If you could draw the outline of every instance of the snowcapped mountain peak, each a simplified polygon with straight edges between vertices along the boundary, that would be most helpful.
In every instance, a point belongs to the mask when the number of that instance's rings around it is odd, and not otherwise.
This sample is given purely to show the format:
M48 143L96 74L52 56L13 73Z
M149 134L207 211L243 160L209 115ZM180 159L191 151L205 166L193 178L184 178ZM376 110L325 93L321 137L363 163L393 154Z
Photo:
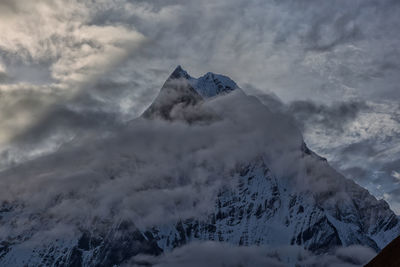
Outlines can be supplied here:
M220 94L228 93L234 90L239 88L235 82L228 77L220 74L216 74L211 72L209 72L199 78L195 78L189 75L187 71L182 68L179 64L172 73L168 79L170 81L176 79L186 79L189 83L195 90L199 94L204 98L208 98L216 96Z
M148 118L154 118L156 117L171 120L175 118L177 108L178 109L193 106L207 99L228 93L239 88L235 82L226 76L209 72L203 76L198 78L191 77L179 64L165 82L158 95L148 109L143 113L143 117Z
M172 73L169 78L169 80L185 78L183 79L192 79L192 77L180 66L182 65L178 65Z
M239 88L235 82L228 77L223 75L217 74L209 72L203 76L197 79L190 79L190 83L200 95L204 98L208 98L216 96L220 94L227 93Z

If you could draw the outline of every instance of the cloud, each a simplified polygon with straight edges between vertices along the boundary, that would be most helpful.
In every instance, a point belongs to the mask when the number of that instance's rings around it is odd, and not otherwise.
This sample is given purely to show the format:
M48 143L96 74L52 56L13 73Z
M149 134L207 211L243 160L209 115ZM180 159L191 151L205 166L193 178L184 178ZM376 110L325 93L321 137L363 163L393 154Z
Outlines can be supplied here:
M270 169L272 175L292 184L296 189L311 193L325 210L333 209L332 203L351 197L354 184L343 179L321 159L304 156L302 136L290 116L285 113L270 110L254 96L248 96L238 90L197 104L197 114L207 114L205 119L188 122L180 118L174 121L137 119L128 122L100 137L95 135L87 138L77 138L59 147L57 152L24 163L1 172L0 187L0 203L13 220L8 222L7 216L1 218L0 238L17 238L29 231L29 242L23 244L30 249L38 244L47 244L57 238L64 241L78 238L81 232L86 230L103 232L122 221L127 221L142 231L154 227L192 218L204 219L214 210L217 196L221 190L235 188L237 184L237 171L260 157ZM91 124L84 118L63 106L55 112L55 118L63 118L62 126L70 125L76 129ZM288 253L299 254L288 249L277 256L275 252L254 259L254 265L263 263L280 264ZM238 261L249 259L262 250L237 248ZM325 259L327 266L350 260L344 252L341 259L337 254ZM226 259L214 256L208 259L217 261L209 264L229 263L233 258L226 254ZM305 262L315 262L315 257L299 251ZM33 138L48 133L45 127L38 129ZM352 258L354 265L365 259L359 250L359 258ZM94 131L103 129L95 123L88 128ZM101 112L89 118L103 118ZM174 260L167 259L167 263L174 266ZM58 125L49 118L49 125ZM193 260L202 257L193 255ZM180 112L191 112L187 108Z
M335 115L339 112L322 112L323 116L318 117L319 111L315 114L311 111L309 116L305 113L293 114L299 120L304 118L302 126L304 137L309 147L318 153L328 158L328 160L335 168L367 189L378 198L384 198L389 201L392 208L398 213L399 211L397 201L395 197L388 197L390 192L399 186L398 182L391 174L393 170L396 171L395 160L399 157L400 149L398 144L400 136L400 126L397 120L398 114L397 104L389 102L373 102L369 101L365 103L366 107L362 104L360 109L343 109L349 111L342 121ZM336 125L337 130L328 127L329 125Z
M351 267L362 266L375 256L375 252L368 248L357 246L353 246L345 248L339 248L334 254L328 255L315 255L298 247L288 247L272 248L259 246L241 247L236 247L223 243L209 241L201 243L192 243L176 249L171 252L168 252L158 257L140 255L135 257L128 263L124 266L158 266L162 267L173 266L188 266L192 267L199 266L208 266L212 267L227 266L241 266L245 267L256 266L272 266L276 267L293 265L300 266L321 266L332 267L336 266Z
M350 157L352 156L356 156L361 155L367 157L371 157L376 155L376 154L380 152L375 148L374 147L370 140L366 140L354 143L353 143L347 146L342 149L342 153Z
M89 127L88 136L74 139L58 148L57 152L9 169L1 173L2 194L1 201L11 203L23 203L25 212L42 214L46 218L56 218L79 225L99 219L106 220L119 218L132 220L138 227L145 227L177 220L207 215L213 208L216 196L222 187L231 185L236 179L230 174L239 166L262 154L278 173L291 175L296 171L286 168L281 168L289 159L301 157L302 136L290 119L283 114L273 114L255 98L246 96L241 91L213 99L199 106L197 111L213 115L212 119L190 124L181 121L165 122L167 121L136 119L123 126L111 126L113 130L104 136L99 136L108 126L103 127L97 120L101 120L108 125L114 118L107 118L102 111L77 113L63 106L53 111L54 117L49 117L41 127L30 131L31 136L24 134L26 138L38 138L42 135L46 136L51 128L58 126L61 132L68 131L69 126L75 129ZM38 141L28 139L27 143L34 143ZM30 224L35 226L36 220L32 220ZM11 157L6 153L3 157Z
M393 177L399 180L400 180L400 173L399 173L396 171L392 171L391 174Z
M177 249L158 258L149 256L138 256L133 259L131 264L126 264L126 266L145 266L149 264L153 266L200 266L210 266L214 267L221 266L263 266L280 267L286 266L280 262L278 256L273 253L268 253L267 249L260 247L234 247L227 244L209 241L211 242L197 243L192 243Z
M124 114L115 114L119 103L113 102L117 97L111 97L106 101L100 101L100 93L95 100L93 93L103 75L120 64L145 41L145 37L131 26L123 25L93 25L88 24L92 17L93 6L88 3L77 1L38 1L34 3L26 3L22 1L2 1L2 12L6 14L0 24L0 29L4 35L0 43L0 100L1 106L0 125L4 130L0 136L0 151L9 155L8 159L0 163L2 167L9 166L11 162L16 162L53 151L63 142L67 142L81 133L83 128L91 132L96 130L89 128L102 124L101 120L113 117L117 122ZM123 92L115 88L114 94L124 98ZM97 107L86 108L83 102L89 102ZM130 105L125 108L125 113L129 111L134 104L124 101ZM104 105L112 102L113 108ZM117 84L131 84L124 81ZM103 113L102 117L98 116L99 111ZM110 127L115 124L110 121ZM109 85L113 80L108 80ZM71 110L72 106L76 111Z
M327 131L343 132L348 123L356 120L357 116L360 111L368 109L368 106L363 102L342 102L334 103L329 106L322 104L318 104L311 101L294 101L289 104L289 110L297 120L302 128L309 127L318 127Z
M225 73L241 84L249 83L264 91L274 91L284 102L309 98L317 103L321 101L332 102L339 101L344 95L348 103L353 97L373 99L378 98L390 99L397 91L398 78L395 58L400 55L396 45L399 37L394 30L398 24L397 5L392 1L357 1L338 5L333 3L318 4L302 1L220 1L216 3L212 1L129 1L48 1L43 0L27 4L23 1L2 1L3 18L0 28L4 36L0 42L0 58L14 84L2 87L2 91L37 85L62 92L55 92L55 102L74 101L73 94L94 89L99 81L113 91L115 102L107 101L111 105L123 105L127 108L121 116L125 116L128 110L132 112L131 118L141 113L152 100L171 69L178 64L183 64L196 75L210 71ZM26 124L9 133L4 142L15 132L19 133ZM131 87L131 91L118 89L121 84Z
M9 79L9 78L6 72L5 66L2 65L0 61L0 84L3 83L7 82Z

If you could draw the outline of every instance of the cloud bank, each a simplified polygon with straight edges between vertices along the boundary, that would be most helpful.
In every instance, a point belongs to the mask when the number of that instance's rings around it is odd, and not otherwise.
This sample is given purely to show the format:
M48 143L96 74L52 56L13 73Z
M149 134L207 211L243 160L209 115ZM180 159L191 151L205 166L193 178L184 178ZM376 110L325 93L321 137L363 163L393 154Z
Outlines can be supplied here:
M30 2L18 1L1 1L0 6L2 36L0 43L0 168L4 169L70 145L107 135L122 124L138 116L151 102L171 70L179 63L196 75L211 71L228 75L244 88L257 88L262 92L273 92L277 97L268 97L268 106L278 101L288 105L287 109L294 114L310 147L331 161L341 171L367 188L376 195L389 201L394 209L399 212L398 181L400 149L398 145L400 137L399 106L395 100L399 98L399 34L397 30L399 9L398 1L335 1L322 3L315 1L247 1L243 0L223 1L130 1L126 0L104 1L41 1Z
M293 120L284 114L272 113L254 97L244 95L241 91L234 92L199 104L196 111L198 115L206 114L206 119L192 122L137 119L115 128L103 137L75 139L60 147L56 153L33 160L1 172L0 189L0 203L6 208L12 206L13 223L7 222L7 217L1 218L3 224L0 237L17 236L26 231L46 231L59 228L64 229L64 224L68 224L77 230L112 224L120 220L132 221L138 227L142 229L156 225L196 217L201 218L213 211L216 198L220 189L235 186L237 177L233 174L246 164L258 157L263 157L276 172L284 177L296 176L301 164L293 164L293 168L286 168L287 162L294 162L301 157L302 135L293 124ZM63 115L67 117L75 115L67 112ZM79 123L80 119L74 119L74 123ZM38 130L37 136L43 128Z
M126 266L147 266L146 264L163 267L172 266L188 266L193 267L208 266L212 267L235 266L251 267L262 266L280 267L287 266L300 266L351 267L362 266L375 256L375 252L368 248L357 246L353 246L346 248L338 248L333 255L314 255L307 251L295 246L289 247L274 248L262 247L233 247L227 244L209 241L201 243L193 243L176 249L159 257L139 256L134 257Z

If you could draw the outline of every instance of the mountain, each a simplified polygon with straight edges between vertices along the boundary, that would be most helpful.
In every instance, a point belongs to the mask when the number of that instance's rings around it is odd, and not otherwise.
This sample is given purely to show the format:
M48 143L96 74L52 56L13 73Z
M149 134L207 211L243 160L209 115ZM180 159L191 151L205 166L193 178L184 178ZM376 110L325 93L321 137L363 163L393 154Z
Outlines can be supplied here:
M78 138L52 154L25 163L0 173L0 266L109 266L133 261L137 264L151 264L134 260L138 254L159 255L194 242L213 241L223 242L235 246L262 246L269 247L298 246L319 255L333 252L338 247L361 245L379 251L400 234L400 221L385 201L376 199L369 192L334 170L326 160L309 149L290 114L280 111L272 111L253 96L248 95L226 76L210 73L196 79L178 66L163 85L158 96L143 114L109 136L82 140Z

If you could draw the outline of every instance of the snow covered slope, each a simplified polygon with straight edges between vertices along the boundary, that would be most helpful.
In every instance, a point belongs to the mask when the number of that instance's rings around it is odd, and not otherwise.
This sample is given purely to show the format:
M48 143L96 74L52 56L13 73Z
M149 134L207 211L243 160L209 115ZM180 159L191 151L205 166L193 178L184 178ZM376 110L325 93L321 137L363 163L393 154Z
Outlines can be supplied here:
M311 192L298 190L297 186L289 180L274 176L261 159L254 162L245 167L237 174L239 178L237 187L232 190L224 190L219 194L214 212L206 220L192 219L178 222L175 226L167 225L156 228L154 234L160 247L165 251L194 240L209 240L222 241L238 245L269 245L273 246L298 245L317 253L325 253L333 250L339 246L361 245L370 247L378 251L394 237L399 233L399 221L384 201L378 201L366 191L351 181L334 172L326 162L315 158L320 168L325 168L335 176L343 198L338 200L335 192L325 192L320 195L316 195ZM311 154L304 157L313 157Z
M225 76L209 73L196 80L179 66L165 82L158 96L142 116L130 122L122 129L117 129L113 135L95 140L73 141L55 153L26 163L0 173L0 266L109 266L126 262L138 254L157 255L194 241L214 240L242 246L261 245L278 246L297 245L318 254L327 253L339 246L362 245L378 251L400 234L400 221L385 201L376 199L365 190L332 169L324 158L320 157L307 148L300 133L290 116L271 111L256 98L245 94L235 83Z
M239 88L234 81L232 81L229 77L222 75L212 73L208 71L208 73L198 79L190 77L189 82L194 89L204 98L208 98L216 96L224 93L228 93Z

